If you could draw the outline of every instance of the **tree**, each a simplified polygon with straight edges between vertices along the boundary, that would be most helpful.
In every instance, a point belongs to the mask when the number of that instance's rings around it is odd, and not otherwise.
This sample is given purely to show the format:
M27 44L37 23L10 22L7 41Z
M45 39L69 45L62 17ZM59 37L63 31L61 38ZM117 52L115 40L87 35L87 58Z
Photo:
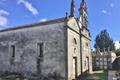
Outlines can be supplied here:
M116 49L118 50L115 50L116 55L119 56L120 56L120 49Z
M94 46L96 50L98 49L99 47L100 51L108 50L109 49L111 51L115 50L114 42L113 41L111 37L110 39L109 32L108 34L107 30L102 30L96 37L95 41L95 45Z

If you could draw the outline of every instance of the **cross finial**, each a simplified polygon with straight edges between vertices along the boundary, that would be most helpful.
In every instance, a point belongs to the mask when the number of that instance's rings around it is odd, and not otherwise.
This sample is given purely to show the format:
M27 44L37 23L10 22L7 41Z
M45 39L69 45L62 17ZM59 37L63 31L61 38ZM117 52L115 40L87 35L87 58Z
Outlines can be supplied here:
M83 1L81 2L80 7L86 6L85 0L81 0Z
M82 0L81 4L80 2L79 13L80 14L84 13L83 12L83 8L87 13L87 6L85 0Z
M83 4L85 1L86 0L82 0Z
M68 19L68 12L66 12L66 19Z
M75 15L75 2L76 1L72 0L71 4L71 8L70 17L74 17Z

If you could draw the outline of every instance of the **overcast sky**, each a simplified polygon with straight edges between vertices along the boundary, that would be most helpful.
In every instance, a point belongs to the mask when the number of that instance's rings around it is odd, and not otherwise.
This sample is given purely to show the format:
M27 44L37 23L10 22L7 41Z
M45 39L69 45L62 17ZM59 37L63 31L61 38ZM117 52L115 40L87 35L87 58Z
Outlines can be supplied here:
M61 17L64 17L66 12L69 12L70 10L70 4L71 0L0 0L0 29L4 29L7 28L21 25L26 24L36 23L37 22L44 21ZM120 0L86 0L88 8L89 20L89 28L91 32L92 38L92 48L94 44L95 37L101 30L106 29L108 29L107 30L114 41L120 41L120 5ZM76 2L76 16L78 16L78 8L81 1L82 0L75 0Z

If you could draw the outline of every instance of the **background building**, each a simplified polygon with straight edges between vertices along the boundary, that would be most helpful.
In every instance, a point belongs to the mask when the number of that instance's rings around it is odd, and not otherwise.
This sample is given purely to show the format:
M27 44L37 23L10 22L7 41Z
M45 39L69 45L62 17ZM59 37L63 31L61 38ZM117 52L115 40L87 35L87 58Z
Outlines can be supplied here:
M92 54L93 62L93 69L102 69L106 70L107 69L111 69L112 68L112 64L114 60L115 60L117 56L116 55L114 52L108 51L100 52L99 50L97 51Z

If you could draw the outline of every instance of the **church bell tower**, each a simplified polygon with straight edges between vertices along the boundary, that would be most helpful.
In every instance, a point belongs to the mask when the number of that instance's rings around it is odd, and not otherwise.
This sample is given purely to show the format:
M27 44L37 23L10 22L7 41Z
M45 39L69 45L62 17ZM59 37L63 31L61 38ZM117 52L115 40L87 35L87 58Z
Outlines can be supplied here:
M82 27L84 28L88 28L88 17L87 6L85 0L82 0L81 5L80 3L79 14L80 15L79 19L82 23Z

